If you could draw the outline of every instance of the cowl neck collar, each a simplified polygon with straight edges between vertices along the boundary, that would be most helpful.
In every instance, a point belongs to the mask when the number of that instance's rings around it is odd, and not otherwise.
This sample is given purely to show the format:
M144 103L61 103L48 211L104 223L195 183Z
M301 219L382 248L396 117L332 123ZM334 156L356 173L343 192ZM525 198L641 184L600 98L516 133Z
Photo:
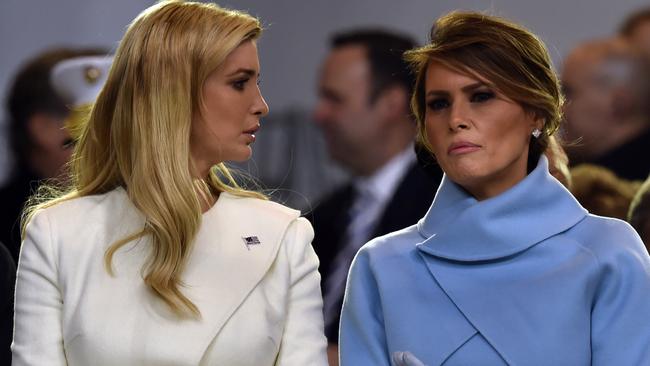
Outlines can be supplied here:
M548 160L542 155L536 168L521 181L504 193L486 200L478 201L461 187L452 181L445 175L431 207L423 219L417 225L420 233L427 239L417 245L420 250L434 256L457 261L488 261L515 255L552 236L567 230L585 217L587 212L564 187L548 173Z

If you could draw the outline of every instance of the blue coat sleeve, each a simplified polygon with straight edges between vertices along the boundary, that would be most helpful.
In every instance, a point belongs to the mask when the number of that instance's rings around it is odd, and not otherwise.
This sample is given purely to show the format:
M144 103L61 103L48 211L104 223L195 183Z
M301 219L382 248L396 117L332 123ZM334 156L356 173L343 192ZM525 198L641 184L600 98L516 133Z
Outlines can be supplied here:
M650 318L647 314L650 310L650 259L638 235L629 232L619 236L619 243L609 243L614 249L608 252L606 256L601 255L597 258L601 263L601 273L600 284L592 308L592 365L650 365Z
M356 256L350 269L341 317L339 346L340 354L340 366L371 365L377 366L390 365L378 287L371 265L366 246Z

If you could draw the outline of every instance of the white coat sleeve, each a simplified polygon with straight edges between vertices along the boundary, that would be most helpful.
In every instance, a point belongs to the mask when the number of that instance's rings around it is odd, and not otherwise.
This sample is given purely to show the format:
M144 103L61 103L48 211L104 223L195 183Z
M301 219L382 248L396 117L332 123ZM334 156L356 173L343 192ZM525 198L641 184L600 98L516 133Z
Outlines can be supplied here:
M311 224L305 218L298 218L291 223L285 234L283 245L288 257L290 265L290 283L287 316L276 365L281 366L306 365L321 366L327 366L326 343L323 328L322 298L320 287L320 276L318 270L319 261L311 245L314 234Z
M56 256L53 245L52 230L46 213L41 212L36 214L28 225L26 231L26 236L21 249L17 273L15 299L15 314L14 337L12 345L12 362L13 366L38 365L67 365L63 344L62 319L62 308L63 304L60 285L58 281L58 272Z

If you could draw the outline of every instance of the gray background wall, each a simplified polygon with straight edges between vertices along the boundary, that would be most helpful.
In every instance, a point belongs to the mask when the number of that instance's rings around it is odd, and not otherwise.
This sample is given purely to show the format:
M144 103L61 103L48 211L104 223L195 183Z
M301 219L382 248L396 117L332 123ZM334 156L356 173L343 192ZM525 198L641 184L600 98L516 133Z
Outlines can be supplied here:
M262 89L273 112L289 108L308 109L315 102L314 87L320 61L326 52L327 36L334 30L363 25L379 25L408 32L423 43L432 22L437 16L454 9L487 10L523 23L546 41L557 66L568 51L580 41L610 34L615 31L626 14L650 3L640 0L494 0L490 1L448 0L334 0L330 1L292 0L224 0L219 4L249 11L262 19L267 29L260 43L263 82ZM0 122L0 181L5 179L9 159L3 134L5 117L4 104L8 84L22 61L47 47L58 45L99 45L114 49L129 22L142 10L154 2L149 0L0 0L0 98L3 102Z

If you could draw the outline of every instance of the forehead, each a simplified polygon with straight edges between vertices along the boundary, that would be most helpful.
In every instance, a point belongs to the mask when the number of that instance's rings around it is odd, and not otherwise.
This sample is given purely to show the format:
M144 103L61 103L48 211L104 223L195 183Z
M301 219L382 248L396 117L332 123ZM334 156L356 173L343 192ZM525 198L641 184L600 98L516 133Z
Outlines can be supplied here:
M461 85L472 84L479 82L487 85L491 85L491 82L470 68L463 68L454 66L436 59L431 59L428 64L426 71L426 82L427 88L440 84L457 84Z
M233 72L235 72L240 69L244 69L256 71L259 71L259 63L256 42L252 40L248 40L243 42L232 51L225 59L220 69L227 74Z
M323 78L344 82L355 83L361 80L367 80L370 73L370 66L367 57L367 53L364 46L358 45L351 45L336 48L331 51L325 60L322 71Z

